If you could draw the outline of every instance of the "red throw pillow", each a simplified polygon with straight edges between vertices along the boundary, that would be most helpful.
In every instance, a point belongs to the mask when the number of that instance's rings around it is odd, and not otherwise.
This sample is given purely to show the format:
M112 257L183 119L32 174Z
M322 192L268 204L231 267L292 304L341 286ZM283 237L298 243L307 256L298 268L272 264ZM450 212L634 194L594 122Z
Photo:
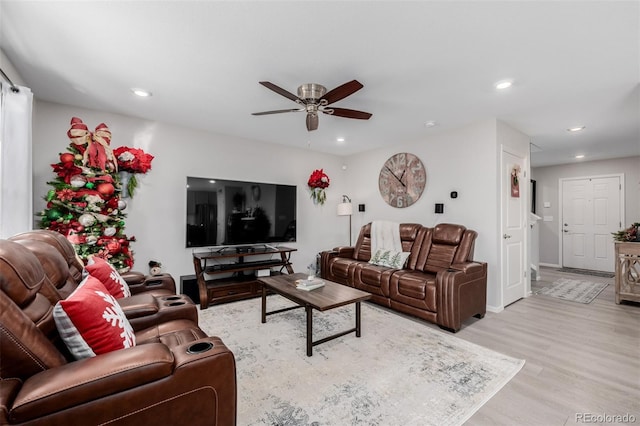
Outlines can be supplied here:
M107 290L100 280L92 276L87 276L78 287L67 299L58 301L54 308L53 315L58 330L61 337L70 351L77 360L116 350L135 346L135 334L130 324L116 300Z
M91 256L85 268L89 274L100 280L111 294L117 299L131 296L130 290L126 282L112 265L102 258L95 256Z

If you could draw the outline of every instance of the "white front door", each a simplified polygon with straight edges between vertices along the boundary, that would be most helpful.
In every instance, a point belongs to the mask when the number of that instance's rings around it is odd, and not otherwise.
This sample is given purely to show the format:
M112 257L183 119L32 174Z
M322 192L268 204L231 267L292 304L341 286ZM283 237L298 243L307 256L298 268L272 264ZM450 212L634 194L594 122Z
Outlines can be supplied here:
M526 273L526 243L525 239L527 222L527 211L529 191L529 178L526 174L525 161L525 155L509 152L508 148L503 147L501 158L502 174L501 194L502 212L502 248L502 288L503 306L513 303L526 295L527 282ZM515 169L519 169L518 178L518 194L512 190L512 173Z
M608 176L598 177L561 180L562 198L561 226L562 234L562 265L568 267L613 272L615 265L613 260L614 248L612 234L622 227L621 208L621 176Z

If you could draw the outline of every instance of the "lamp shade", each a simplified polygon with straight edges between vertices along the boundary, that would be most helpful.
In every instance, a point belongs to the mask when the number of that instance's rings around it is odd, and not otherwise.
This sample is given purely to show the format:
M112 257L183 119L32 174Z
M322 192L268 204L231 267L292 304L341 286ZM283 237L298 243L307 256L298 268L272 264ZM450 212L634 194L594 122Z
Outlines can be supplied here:
M344 203L339 203L337 206L337 215L340 216L351 216L353 212L353 210L352 203L346 202Z

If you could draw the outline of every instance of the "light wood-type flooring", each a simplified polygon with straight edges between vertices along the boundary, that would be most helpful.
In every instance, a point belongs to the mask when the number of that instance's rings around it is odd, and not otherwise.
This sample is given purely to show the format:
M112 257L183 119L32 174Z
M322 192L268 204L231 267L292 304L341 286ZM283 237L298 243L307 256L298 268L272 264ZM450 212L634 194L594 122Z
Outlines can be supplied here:
M625 424L611 420L625 420L614 416L630 415L635 417L633 424L640 425L640 303L626 302L617 306L614 301L614 278L556 272L555 268L542 268L539 281L532 282L533 292L562 277L595 282L606 282L610 285L590 304L577 303L535 294L514 303L499 313L487 313L484 319L467 321L456 336L508 355L526 360L524 367L512 380L470 418L466 425L542 425L546 426L576 424ZM594 416L611 416L598 418Z

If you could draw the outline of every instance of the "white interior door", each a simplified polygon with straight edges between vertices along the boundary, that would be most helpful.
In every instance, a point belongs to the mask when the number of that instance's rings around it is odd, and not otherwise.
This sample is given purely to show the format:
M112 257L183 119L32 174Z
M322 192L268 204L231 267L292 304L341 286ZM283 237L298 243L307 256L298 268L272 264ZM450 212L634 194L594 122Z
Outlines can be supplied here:
M621 211L621 179L619 175L609 177L599 177L562 180L562 259L563 266L567 267L614 272L614 247L611 234L621 228L622 224Z
M502 285L503 307L525 297L527 284L526 273L526 261L525 238L527 227L527 215L529 179L526 175L525 156L512 153L503 148L501 159L502 169L501 201L502 205ZM515 166L521 170L519 177L519 196L515 196L511 189L512 175Z

